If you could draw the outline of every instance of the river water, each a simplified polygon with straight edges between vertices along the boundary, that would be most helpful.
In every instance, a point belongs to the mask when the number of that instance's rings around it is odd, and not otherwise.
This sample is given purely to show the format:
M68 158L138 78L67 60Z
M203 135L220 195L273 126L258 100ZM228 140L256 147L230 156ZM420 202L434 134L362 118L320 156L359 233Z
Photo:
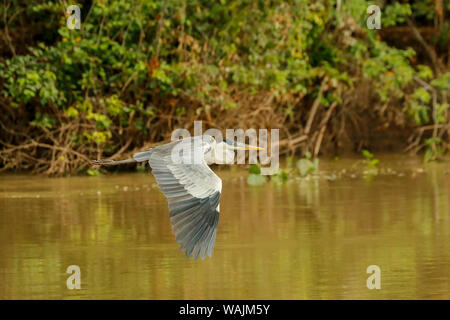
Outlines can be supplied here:
M381 158L378 175L363 175L367 168L358 159L320 160L320 173L304 178L291 176L283 185L272 181L257 187L247 185L247 170L241 166L214 169L223 181L220 218L216 244L212 257L201 260L186 259L172 236L166 201L150 173L108 174L97 177L48 178L40 176L16 175L9 174L0 176L0 299L298 299L450 299L450 166L448 162L425 164L418 158L386 155ZM81 290L69 290L65 282L69 276L65 270L71 265L80 266ZM366 283L368 277L367 268L372 265L379 266L381 289L369 290Z

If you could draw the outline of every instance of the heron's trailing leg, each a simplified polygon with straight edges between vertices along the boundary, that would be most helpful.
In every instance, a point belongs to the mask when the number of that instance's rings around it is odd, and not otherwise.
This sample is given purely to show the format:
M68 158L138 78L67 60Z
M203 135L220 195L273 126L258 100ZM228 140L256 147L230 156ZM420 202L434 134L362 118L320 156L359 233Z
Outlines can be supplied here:
M140 162L144 162L149 160L152 152L153 152L153 148L145 151L136 153L132 156L134 157L130 159L116 161L114 160L102 159L96 160L92 160L92 164L95 165L116 165L123 164Z
M92 160L92 164L95 165L116 165L129 163L133 163L138 162L134 159L130 159L115 161L116 160L100 159L98 160Z

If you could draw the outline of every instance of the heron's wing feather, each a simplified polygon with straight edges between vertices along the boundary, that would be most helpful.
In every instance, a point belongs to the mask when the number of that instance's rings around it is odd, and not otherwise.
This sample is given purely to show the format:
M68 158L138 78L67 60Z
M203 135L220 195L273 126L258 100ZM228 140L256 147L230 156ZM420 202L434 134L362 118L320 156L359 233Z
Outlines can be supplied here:
M219 216L219 203L222 183L220 178L211 170L203 159L203 149L201 145L193 146L194 138L181 140L177 142L153 148L149 161L153 173L161 190L168 199L170 216L177 242L181 244L181 250L186 250L186 256L201 257L203 260L206 254L211 256L214 245ZM173 162L172 155L173 147L182 144L192 143L189 149L195 153L200 152L203 160L199 163L187 164Z

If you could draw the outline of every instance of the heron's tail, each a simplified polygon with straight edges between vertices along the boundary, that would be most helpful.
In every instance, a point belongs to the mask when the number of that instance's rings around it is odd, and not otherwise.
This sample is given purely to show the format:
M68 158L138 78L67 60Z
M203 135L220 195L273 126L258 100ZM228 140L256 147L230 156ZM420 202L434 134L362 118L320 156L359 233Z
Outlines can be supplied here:
M92 163L94 165L116 165L130 163L134 163L137 161L134 159L130 159L115 161L116 160L100 159L98 160L92 160L91 164Z

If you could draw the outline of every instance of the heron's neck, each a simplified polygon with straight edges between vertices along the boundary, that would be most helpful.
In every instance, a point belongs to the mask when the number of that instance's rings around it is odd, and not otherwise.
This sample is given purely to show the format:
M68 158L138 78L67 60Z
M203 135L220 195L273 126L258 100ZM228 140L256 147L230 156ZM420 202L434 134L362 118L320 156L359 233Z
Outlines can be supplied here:
M220 142L215 145L210 151L205 154L205 161L209 164L213 163L220 164L232 164L234 161L234 151L227 147L226 143Z

